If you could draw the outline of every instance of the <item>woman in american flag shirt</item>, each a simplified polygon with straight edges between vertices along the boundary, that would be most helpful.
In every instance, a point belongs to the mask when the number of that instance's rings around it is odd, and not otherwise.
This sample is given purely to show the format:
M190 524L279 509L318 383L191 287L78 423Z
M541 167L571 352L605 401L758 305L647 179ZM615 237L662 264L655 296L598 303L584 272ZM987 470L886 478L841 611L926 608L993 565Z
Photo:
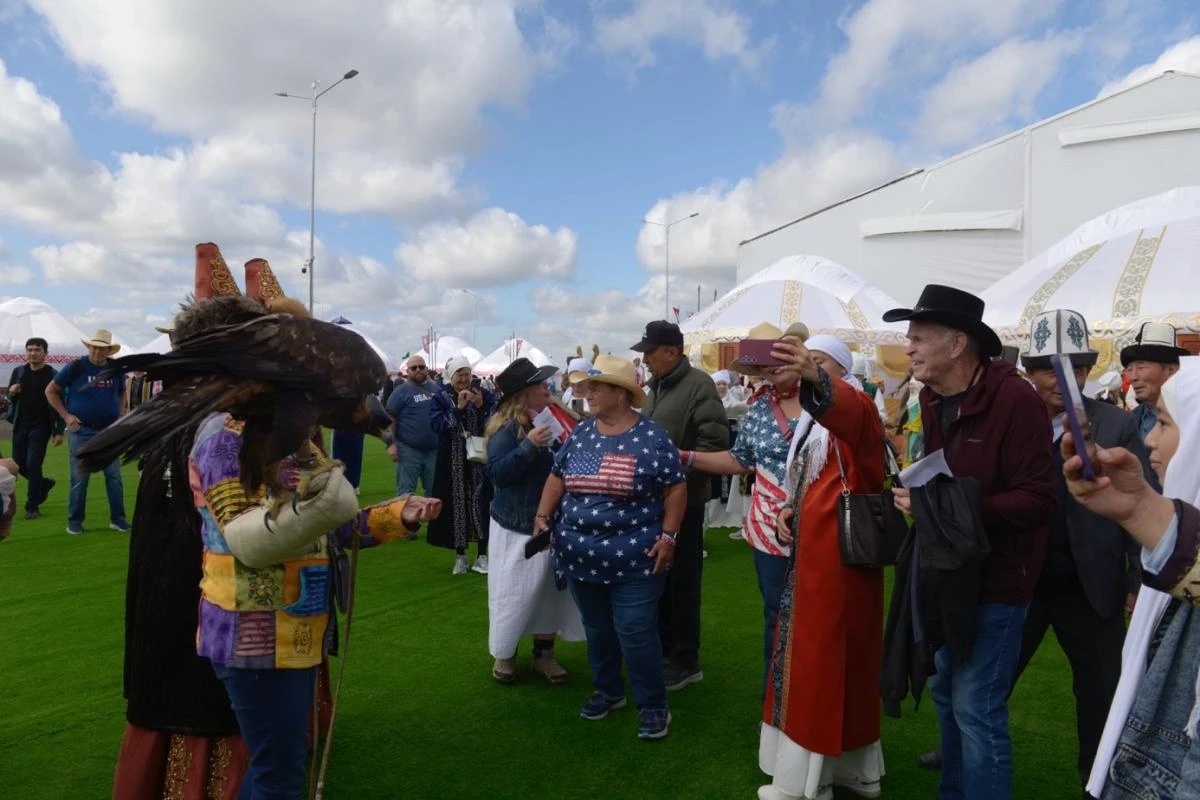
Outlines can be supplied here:
M686 486L678 452L664 429L637 411L645 402L632 362L613 356L600 356L576 390L585 392L592 416L577 426L556 457L540 501L534 525L535 534L553 529L553 553L557 577L567 580L583 619L595 692L580 711L583 718L596 721L627 704L621 666L624 659L639 712L638 736L647 740L666 737L670 719L666 698L661 643L657 629L658 607L686 504Z
M764 693L774 633L789 562L790 548L779 543L775 536L775 521L786 504L788 495L784 478L789 447L803 410L798 399L799 376L796 370L770 367L760 368L735 361L731 368L740 373L763 378L764 382L748 401L749 409L742 421L734 447L726 452L683 452L683 458L692 468L715 475L755 474L748 513L743 522L742 535L752 549L758 584L763 601L764 623L763 650L763 689ZM752 330L753 337L776 339L793 336L799 341L798 330L790 328L785 333L767 322Z

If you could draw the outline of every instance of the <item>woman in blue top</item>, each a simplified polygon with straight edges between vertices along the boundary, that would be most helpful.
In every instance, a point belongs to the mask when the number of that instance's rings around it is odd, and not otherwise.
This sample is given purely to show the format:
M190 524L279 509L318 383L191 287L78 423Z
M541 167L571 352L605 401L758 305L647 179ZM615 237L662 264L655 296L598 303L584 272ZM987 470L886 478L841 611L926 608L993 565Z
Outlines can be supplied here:
M558 454L540 500L534 526L535 534L554 528L553 547L556 574L567 579L583 618L595 691L580 711L583 718L596 721L626 703L621 667L623 656L639 711L638 736L649 740L667 736L670 718L666 700L661 644L657 630L658 606L675 548L675 540L685 509L687 491L678 453L664 429L638 412L646 397L637 384L633 363L613 356L599 356L586 380L586 395L592 417L579 424Z
M553 366L538 368L526 358L518 358L498 376L497 384L503 398L487 426L487 471L494 488L488 539L490 555L488 578L489 649L495 660L492 676L503 684L515 681L515 657L520 637L533 635L532 671L553 683L564 683L569 675L554 658L555 635L577 642L585 638L579 613L569 594L557 588L550 558L546 552L527 559L524 551L532 532L537 506L550 472L559 440L555 438L550 425L534 426L533 419L552 403L547 381L558 369Z

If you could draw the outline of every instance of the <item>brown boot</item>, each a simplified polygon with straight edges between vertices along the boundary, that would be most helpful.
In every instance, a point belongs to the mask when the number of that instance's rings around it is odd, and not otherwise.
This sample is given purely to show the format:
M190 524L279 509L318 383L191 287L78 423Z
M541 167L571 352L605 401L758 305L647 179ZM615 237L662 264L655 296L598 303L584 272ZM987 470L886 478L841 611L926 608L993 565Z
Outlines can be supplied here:
M554 649L548 649L532 660L532 670L535 675L541 675L553 684L561 684L567 682L569 676L566 670L556 661Z

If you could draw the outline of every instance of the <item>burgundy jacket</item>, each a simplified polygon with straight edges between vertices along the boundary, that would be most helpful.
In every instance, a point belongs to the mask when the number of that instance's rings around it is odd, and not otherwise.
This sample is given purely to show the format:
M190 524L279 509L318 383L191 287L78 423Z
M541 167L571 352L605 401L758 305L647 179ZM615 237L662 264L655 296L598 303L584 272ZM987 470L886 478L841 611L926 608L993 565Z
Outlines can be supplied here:
M983 565L980 603L1029 604L1043 566L1049 529L1058 507L1057 467L1052 448L1052 431L1046 408L1034 388L1019 375L1015 367L1001 360L986 365L983 377L964 397L957 419L948 427L948 441L943 442L939 414L941 398L926 386L920 396L926 454L945 448L948 465L955 476L974 478L980 485L982 500L982 520L992 548Z

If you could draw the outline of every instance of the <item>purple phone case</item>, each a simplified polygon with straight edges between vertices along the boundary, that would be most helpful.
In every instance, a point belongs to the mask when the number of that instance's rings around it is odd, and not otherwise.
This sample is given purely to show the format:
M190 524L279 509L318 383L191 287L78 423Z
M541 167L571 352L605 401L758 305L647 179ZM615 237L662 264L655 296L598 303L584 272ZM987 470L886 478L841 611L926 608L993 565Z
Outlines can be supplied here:
M1093 482L1096 476L1092 461L1086 447L1080 415L1085 415L1085 410L1080 392L1069 357L1061 354L1050 357L1055 371L1060 391L1064 398L1065 412L1076 449L1082 460L1082 472L1085 479Z
M739 342L739 362L746 365L761 366L781 366L785 363L773 358L770 354L776 344L776 340L754 339L746 339Z

